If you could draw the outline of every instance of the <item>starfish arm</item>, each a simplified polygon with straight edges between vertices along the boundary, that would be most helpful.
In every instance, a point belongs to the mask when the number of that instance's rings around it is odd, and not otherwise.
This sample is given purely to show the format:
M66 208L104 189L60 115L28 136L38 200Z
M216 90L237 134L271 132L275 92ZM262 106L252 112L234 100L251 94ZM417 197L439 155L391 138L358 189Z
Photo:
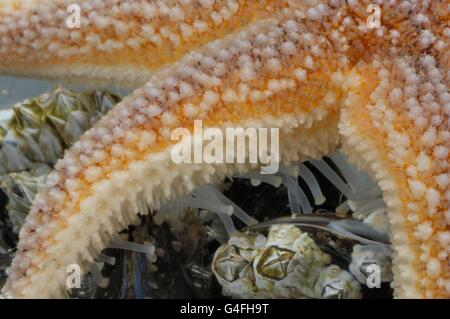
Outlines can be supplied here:
M340 83L333 81L328 73L340 65L331 57L314 58L305 51L307 44L302 41L291 41L306 27L292 19L270 19L254 24L232 37L212 44L158 73L144 86L125 99L103 118L74 145L56 165L55 170L48 178L46 187L37 197L20 233L20 239L10 278L3 290L4 294L16 297L59 297L65 294L66 265L77 263L84 269L117 233L136 219L138 213L145 213L147 206L153 210L169 199L185 194L198 186L222 179L226 175L249 169L259 165L229 164L175 164L171 158L171 151L177 142L171 140L171 132L179 126L193 130L194 119L200 119L204 128L218 128L222 130L231 127L251 127L280 128L280 149L285 163L317 158L334 151L339 141L337 129L339 100L344 93ZM331 50L332 43L323 43L323 50ZM319 36L311 34L309 41L319 41ZM303 142L301 136L309 136Z
M204 45L211 41L225 36L238 30L249 23L263 19L269 15L287 6L285 1L266 0L262 1L212 0L190 1L191 0L152 1L102 1L84 0L72 1L58 0L54 1L42 0L13 1L9 0L0 3L0 72L18 75L88 81L95 83L101 82L118 84L126 87L140 85L147 81L155 70L177 60L183 55Z
M339 126L344 150L355 163L371 174L381 187L389 212L391 240L394 249L393 264L395 296L402 298L448 298L450 294L450 269L448 263L449 238L450 176L449 156L450 144L450 96L449 92L450 76L450 29L448 25L450 9L448 4L436 2L433 6L426 5L411 12L408 20L400 19L393 14L390 20L384 22L389 26L380 34L389 35L389 45L381 46L382 50L375 50L365 72L372 75L365 78L357 93L349 95L342 110ZM400 43L402 35L407 45Z
M150 81L118 105L81 138L56 166L44 189L36 199L20 235L20 241L8 281L3 289L4 295L16 297L58 297L65 294L65 268L76 262L84 269L115 234L148 209L158 209L162 203L188 192L198 186L219 180L228 174L255 168L260 164L174 164L170 152L179 144L171 139L171 133L180 126L192 131L194 118L202 120L204 128L251 127L280 128L281 161L287 164L329 154L342 142L348 155L373 175L380 185L389 210L394 257L394 284L397 297L449 297L449 273L446 252L449 244L448 143L448 92L449 74L447 53L449 32L443 25L449 9L439 4L419 6L405 2L401 6L387 5L381 9L388 13L380 30L369 30L366 25L365 5L340 6L335 3L302 10L295 6L260 22L253 23L238 33L200 49L153 75ZM405 59L392 59L402 55Z
M449 267L447 254L450 233L448 224L449 193L448 188L449 178L449 142L448 115L445 115L443 106L448 98L448 90L443 84L442 70L437 69L434 58L426 54L420 59L409 57L380 61L375 60L371 66L377 71L371 80L363 84L358 93L350 95L342 112L339 125L344 149L353 161L372 175L382 189L390 220L390 236L394 251L393 256L394 287L396 296L403 298L448 298ZM437 107L428 114L430 102ZM424 120L432 122L424 125Z

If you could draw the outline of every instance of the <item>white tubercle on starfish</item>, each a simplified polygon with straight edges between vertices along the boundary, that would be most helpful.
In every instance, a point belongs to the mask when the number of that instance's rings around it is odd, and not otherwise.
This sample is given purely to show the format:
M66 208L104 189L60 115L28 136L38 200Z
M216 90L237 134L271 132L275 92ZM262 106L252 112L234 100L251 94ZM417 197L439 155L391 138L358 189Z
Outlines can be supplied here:
M311 5L300 5L295 1L274 1L275 11L262 7L253 14L253 5L241 6L236 20L246 17L248 25L234 24L235 28L229 32L198 34L196 45L184 47L168 38L163 46L143 47L137 51L118 48L110 57L125 51L125 68L140 52L149 58L148 70L172 61L203 43L207 44L154 74L147 83L121 102L80 139L56 165L44 189L37 197L20 233L20 240L9 278L2 292L10 297L56 297L65 296L66 265L78 263L84 270L116 234L143 213L198 187L257 166L238 164L176 164L170 160L170 151L176 142L170 140L170 132L177 127L193 128L193 119L202 119L204 127L280 127L281 161L285 164L316 158L333 153L340 143L351 160L368 172L381 187L388 212L393 250L393 286L397 297L443 298L450 296L450 273L448 258L450 232L449 149L450 103L449 6L443 2L417 4L409 2L386 1L381 8L384 13L380 29L370 29L366 24L366 3L351 1L311 1ZM8 23L17 12L14 8L0 11L0 39L18 51L19 57L8 61L8 71L23 73L19 65L32 50L23 37L11 38L9 29L27 31L27 25ZM36 69L37 75L73 77L77 75L77 63L85 63L80 55L53 61L51 50L44 49L44 61L32 54L28 61L43 66ZM145 76L131 67L128 75L118 75L109 71L121 65L100 54L98 62L108 71L97 73L88 68L78 75L141 81ZM221 8L226 3L241 3L241 1L180 1L198 4L200 11ZM99 28L110 23L114 10L88 32L103 38L104 34ZM88 62L95 64L100 48L96 47ZM118 13L125 16L132 7L117 6ZM256 22L258 13L269 18ZM170 57L165 60L152 59L166 54ZM171 57L169 48L180 51ZM130 24L143 28L140 20ZM2 50L0 58L11 56ZM32 14L24 20L31 24ZM171 26L183 24L174 20ZM161 1L147 1L155 5ZM60 73L67 66L67 73Z

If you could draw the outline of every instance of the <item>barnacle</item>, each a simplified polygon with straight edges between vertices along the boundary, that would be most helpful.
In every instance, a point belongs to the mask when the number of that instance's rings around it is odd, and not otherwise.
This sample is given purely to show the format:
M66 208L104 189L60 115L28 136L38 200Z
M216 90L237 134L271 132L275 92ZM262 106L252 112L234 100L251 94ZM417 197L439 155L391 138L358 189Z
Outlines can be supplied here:
M353 299L361 297L360 287L356 281L349 273L344 270L340 269L338 265L330 265L322 271L318 280L315 286L316 293L319 294L320 297L330 299Z
M211 0L147 1L81 1L83 27L77 31L64 28L67 1L28 1L6 1L0 5L0 71L8 73L70 79L86 79L142 85L117 105L77 142L55 166L40 194L36 198L23 228L9 278L2 292L11 297L59 297L65 295L65 267L75 262L85 270L121 229L138 220L137 214L159 209L169 201L230 176L241 175L262 165L237 163L173 163L170 156L176 142L170 139L171 131L179 127L194 131L194 120L203 120L203 126L224 129L231 127L267 127L280 129L280 161L285 166L330 155L340 146L351 161L367 172L380 187L384 202L371 203L367 210L377 209L381 217L386 210L393 251L393 286L397 297L449 297L448 247L449 243L449 101L449 5L444 2L389 1L381 5L382 17L379 28L371 28L366 22L368 1L215 1ZM240 217L248 221L234 206L216 203L225 200L214 194L216 205L205 207L205 199L193 197L179 199L181 204L216 210L231 232L234 228L226 212L234 209ZM286 171L278 175L287 187L294 214L311 212L302 193ZM364 230L364 223L332 222L327 226L339 232ZM340 211L359 204L357 191L338 183L349 200ZM366 221L366 225L385 225L374 215L367 220L363 211L355 208L355 217ZM326 277L338 277L343 286L354 287L348 276L332 270ZM389 228L378 227L377 237ZM330 295L328 284L324 284L326 296ZM318 164L326 173L330 171L322 164Z
M355 278L347 271L334 264L330 265L332 259L328 254L324 253L311 237L293 225L279 224L270 227L264 245L245 247L230 243L238 241L245 242L242 237L251 243L257 235L251 233L234 235L238 238L232 237L228 243L221 247L216 253L212 268L223 288L223 294L231 297L273 298L361 298L361 287ZM233 269L232 273L223 272L223 269Z
M101 117L107 113L119 100L118 96L109 92L99 90L88 93L77 93L58 87L49 94L45 94L33 99L29 99L6 110L0 111L1 124L0 143L0 158L2 162L0 166L0 187L9 199L7 210L14 231L18 233L30 208L31 203L39 189L43 186L46 178L51 170L51 166L62 156L64 149L70 146L89 128Z
M25 221L26 216L31 206L32 201L37 193L44 184L47 176L52 169L46 165L37 165L30 170L16 173L12 173L0 177L0 189L4 192L8 199L8 203L6 208L8 212L9 220L15 233L19 233L20 229Z
M105 91L95 91L91 93L84 93L78 94L62 88L57 88L51 94L47 94L16 104L11 108L0 112L0 159L3 164L0 168L0 174L23 171L30 168L37 163L52 165L63 155L64 149L70 146L89 128L101 117L109 111L119 100L118 96Z

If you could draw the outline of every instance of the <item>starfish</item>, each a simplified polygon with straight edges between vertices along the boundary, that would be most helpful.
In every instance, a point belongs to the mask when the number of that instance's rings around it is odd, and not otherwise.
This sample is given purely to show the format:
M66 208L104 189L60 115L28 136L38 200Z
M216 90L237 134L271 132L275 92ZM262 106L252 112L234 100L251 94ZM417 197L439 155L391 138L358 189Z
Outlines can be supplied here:
M281 162L286 165L325 156L341 146L352 162L369 173L381 188L388 208L393 256L394 292L398 298L448 298L450 294L450 272L448 260L450 245L449 175L450 125L450 49L449 4L445 1L379 1L380 24L374 28L367 22L369 1L224 0L122 1L115 0L95 1L8 1L0 3L0 72L11 74L136 85L141 85L94 126L56 164L43 189L35 200L23 228L9 278L2 291L6 297L65 297L66 266L77 262L84 270L116 234L143 213L203 185L219 181L226 176L253 169L258 165L234 164L174 164L169 153L177 143L170 138L170 132L177 127L193 128L195 119L202 119L204 127L263 127L280 129ZM67 16L66 5L79 2L81 10L81 29L68 29L65 25Z

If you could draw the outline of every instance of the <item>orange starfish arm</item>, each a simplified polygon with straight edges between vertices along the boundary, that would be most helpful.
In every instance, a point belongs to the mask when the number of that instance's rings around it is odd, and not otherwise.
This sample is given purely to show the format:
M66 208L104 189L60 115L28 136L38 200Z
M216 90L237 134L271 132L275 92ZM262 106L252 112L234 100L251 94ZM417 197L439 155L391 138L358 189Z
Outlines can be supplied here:
M177 60L185 54L202 46L217 38L221 38L238 30L248 24L268 17L272 13L287 6L287 2L271 0L257 1L214 1L208 0L192 1L70 1L26 0L28 1L7 1L0 5L0 44L0 69L2 73L50 78L60 78L95 83L102 82L106 83L113 82L125 86L141 85L147 81L154 71Z

